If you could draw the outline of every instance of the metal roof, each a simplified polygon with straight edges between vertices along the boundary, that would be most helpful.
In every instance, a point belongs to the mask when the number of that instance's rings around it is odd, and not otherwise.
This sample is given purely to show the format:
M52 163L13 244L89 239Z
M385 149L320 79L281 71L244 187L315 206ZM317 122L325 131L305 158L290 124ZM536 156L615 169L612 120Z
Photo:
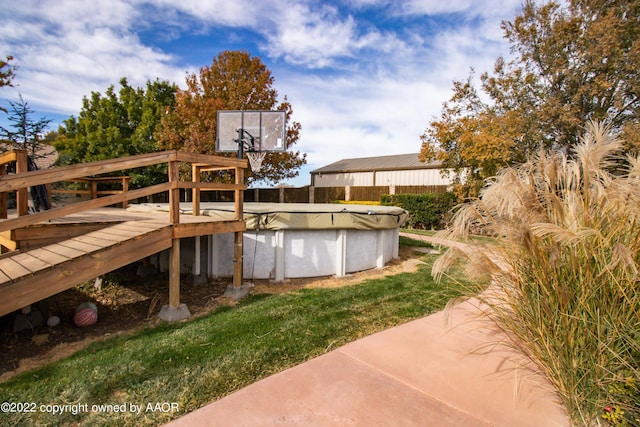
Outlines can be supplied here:
M418 158L418 153L410 153L408 154L393 155L383 156L343 159L312 171L311 174L332 173L362 172L373 171L400 170L425 169L433 169L440 168L441 163L437 161L433 162L421 162Z

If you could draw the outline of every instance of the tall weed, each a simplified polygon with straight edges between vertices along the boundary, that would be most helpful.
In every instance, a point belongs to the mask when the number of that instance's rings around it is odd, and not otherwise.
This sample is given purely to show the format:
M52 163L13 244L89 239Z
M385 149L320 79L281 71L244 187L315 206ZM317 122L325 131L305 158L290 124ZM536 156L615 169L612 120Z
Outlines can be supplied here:
M576 424L591 425L607 422L613 425L640 425L640 158L617 158L621 145L602 124L590 123L580 143L571 154L540 152L526 164L503 170L487 184L478 198L462 206L457 212L447 237L465 237L469 230L480 228L498 238L496 244L476 240L476 252L464 254L452 248L434 264L433 275L440 275L459 262L471 273L492 278L493 287L479 296L489 308L487 312L510 337L516 345L540 367L555 386ZM472 292L481 292L482 280Z

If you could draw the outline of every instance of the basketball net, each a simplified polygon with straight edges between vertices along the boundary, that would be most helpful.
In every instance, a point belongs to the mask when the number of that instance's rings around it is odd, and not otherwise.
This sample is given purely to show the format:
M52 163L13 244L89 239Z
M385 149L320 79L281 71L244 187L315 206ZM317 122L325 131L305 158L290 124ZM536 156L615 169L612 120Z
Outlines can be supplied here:
M245 153L250 163L251 170L256 173L260 171L262 163L266 155L266 151L248 151Z

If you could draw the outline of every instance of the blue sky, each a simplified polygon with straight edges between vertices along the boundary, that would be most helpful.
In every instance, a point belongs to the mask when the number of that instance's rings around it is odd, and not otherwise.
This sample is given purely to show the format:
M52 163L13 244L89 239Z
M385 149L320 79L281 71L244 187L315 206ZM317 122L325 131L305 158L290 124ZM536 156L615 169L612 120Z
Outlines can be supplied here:
M340 0L324 1L282 0L18 0L1 0L0 56L13 55L19 67L13 88L0 89L0 103L5 106L21 94L35 112L35 119L45 116L56 124L80 111L82 99L93 91L102 92L125 76L132 85L143 86L148 79L168 80L184 88L185 75L211 64L213 58L223 50L246 50L253 56L259 56L273 74L280 101L286 95L293 106L294 120L301 123L302 130L297 149L307 153L308 163L290 184L302 186L309 183L309 171L344 158L419 152L421 136L431 119L439 115L442 105L451 95L451 80L467 78L471 67L479 74L491 70L496 57L509 55L509 47L500 28L501 21L513 19L521 7L521 0Z

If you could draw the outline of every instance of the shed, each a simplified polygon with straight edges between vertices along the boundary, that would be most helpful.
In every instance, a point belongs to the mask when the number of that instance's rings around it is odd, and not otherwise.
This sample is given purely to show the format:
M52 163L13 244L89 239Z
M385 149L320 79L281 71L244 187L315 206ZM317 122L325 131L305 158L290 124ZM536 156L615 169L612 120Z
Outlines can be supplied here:
M344 159L311 171L311 185L315 187L369 186L446 186L451 184L451 179L442 175L441 163L437 161L431 162L420 162L417 153Z

